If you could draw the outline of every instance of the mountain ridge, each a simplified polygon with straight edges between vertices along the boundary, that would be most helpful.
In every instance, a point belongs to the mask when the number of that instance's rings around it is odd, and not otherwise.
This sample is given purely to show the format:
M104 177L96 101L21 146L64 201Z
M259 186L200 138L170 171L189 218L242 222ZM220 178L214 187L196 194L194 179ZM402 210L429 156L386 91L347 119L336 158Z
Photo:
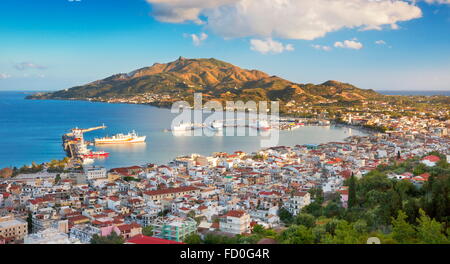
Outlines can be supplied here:
M358 88L350 84L332 80L317 85L296 83L255 69L250 70L241 68L230 63L213 58L188 59L180 56L177 60L166 63L155 63L151 66L140 68L128 73L119 73L87 84L53 92L36 94L28 97L30 99L84 99L105 101L117 98L128 98L146 94L152 94L169 97L173 100L188 99L195 92L201 92L211 99L222 101L232 100L279 101L283 104L290 102L309 102L314 103L340 101L356 101L381 97L381 95L372 90L366 90Z

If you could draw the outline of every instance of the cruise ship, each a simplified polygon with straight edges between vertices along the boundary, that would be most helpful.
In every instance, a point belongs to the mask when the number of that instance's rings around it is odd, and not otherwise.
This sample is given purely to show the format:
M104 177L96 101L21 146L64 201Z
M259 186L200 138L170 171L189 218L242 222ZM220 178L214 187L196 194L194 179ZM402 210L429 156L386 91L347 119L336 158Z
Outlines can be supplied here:
M117 134L111 137L95 138L94 141L96 145L103 144L114 144L133 143L141 143L145 142L146 138L146 136L138 136L136 132L134 130L133 132L126 134Z

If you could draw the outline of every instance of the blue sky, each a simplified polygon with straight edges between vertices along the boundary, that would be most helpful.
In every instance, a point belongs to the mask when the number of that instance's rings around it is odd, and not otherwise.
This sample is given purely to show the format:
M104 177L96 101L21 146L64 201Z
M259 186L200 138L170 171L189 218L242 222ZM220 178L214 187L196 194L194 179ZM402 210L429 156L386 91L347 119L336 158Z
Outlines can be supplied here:
M1 0L0 5L0 90L53 90L69 88L122 72L126 72L158 62L169 62L181 56L192 58L205 58L214 57L244 68L257 69L300 83L319 83L332 79L354 84L359 87L380 90L450 90L450 0L397 1L379 0L380 4L369 0L347 0L353 6L342 6L343 0L304 0L300 1L288 0L258 0L257 6L250 0L183 0L151 0L82 0L78 2L65 0Z

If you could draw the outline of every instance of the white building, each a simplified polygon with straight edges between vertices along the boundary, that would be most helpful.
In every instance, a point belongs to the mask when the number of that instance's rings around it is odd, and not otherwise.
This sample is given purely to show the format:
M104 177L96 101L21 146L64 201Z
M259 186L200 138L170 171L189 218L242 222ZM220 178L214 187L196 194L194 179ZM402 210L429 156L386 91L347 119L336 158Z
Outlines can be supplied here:
M56 229L52 228L48 228L40 232L32 234L27 235L24 239L24 244L79 244L80 242L79 240L74 238L70 238L67 234L61 232Z
M81 225L76 225L70 229L70 238L73 239L77 239L82 243L86 244L90 244L90 242L94 234L100 235L101 234L101 230L91 225L88 225L85 224Z
M90 167L86 167L84 170L87 180L93 180L107 178L107 172L106 168L102 167L99 167L94 166Z
M309 193L307 192L297 192L292 195L289 200L286 204L286 208L292 215L296 215L300 213L301 209L311 203L311 198Z
M235 234L239 234L248 233L250 232L250 215L245 212L246 211L236 210L231 210L221 217L219 224L219 229L224 232Z

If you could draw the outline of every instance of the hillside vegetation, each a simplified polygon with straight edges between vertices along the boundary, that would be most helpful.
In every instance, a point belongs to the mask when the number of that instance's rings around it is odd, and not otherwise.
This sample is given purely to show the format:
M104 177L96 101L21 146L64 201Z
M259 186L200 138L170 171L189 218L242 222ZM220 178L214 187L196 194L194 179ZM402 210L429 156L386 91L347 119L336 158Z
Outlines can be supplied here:
M126 74L118 74L88 84L54 92L32 95L28 99L84 99L105 100L117 98L124 98L148 94L168 95L175 99L184 99L191 96L195 92L201 92L211 99L216 99L220 101L233 100L253 100L257 101L264 100L279 101L284 104L290 101L301 102L310 102L314 103L332 101L351 101L378 98L383 96L371 90L360 89L350 84L333 81L328 81L320 85L295 83L276 76L272 76L257 70L247 70L213 58L207 59L188 59L181 57L177 60L166 64L156 63L152 66L139 69Z

